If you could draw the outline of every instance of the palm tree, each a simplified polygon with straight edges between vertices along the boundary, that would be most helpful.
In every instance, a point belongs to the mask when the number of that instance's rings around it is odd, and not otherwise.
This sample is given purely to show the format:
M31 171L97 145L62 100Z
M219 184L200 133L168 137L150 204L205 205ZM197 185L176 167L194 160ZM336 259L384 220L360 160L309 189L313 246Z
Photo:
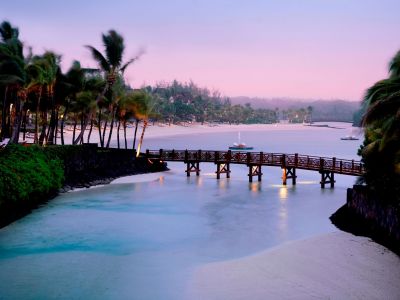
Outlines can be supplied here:
M137 105L135 114L139 119L143 120L143 127L138 146L137 155L138 157L140 154L140 150L143 143L144 136L146 128L147 128L149 117L151 117L153 113L154 103L153 99L150 94L144 91L140 91L137 95Z
M86 46L90 51L94 59L98 64L100 69L104 74L105 80L106 78L106 83L101 93L99 93L96 99L96 103L100 103L105 97L107 92L111 98L112 96L112 91L111 89L117 78L121 74L123 74L127 67L140 57L139 55L131 59L124 63L122 60L125 48L124 40L123 37L114 30L110 30L107 34L102 34L102 39L104 46L105 53L104 55L98 50L94 47L89 45ZM88 116L88 120L92 119L93 111ZM87 121L83 129L80 134L83 136ZM82 137L78 136L77 140ZM102 146L104 146L104 142L103 140Z
M366 108L366 112L363 117L362 123L365 129L365 137L363 145L359 151L365 164L366 172L364 179L371 186L384 190L391 190L395 187L399 188L400 184L400 84L400 50L394 57L389 65L389 77L378 82L368 89L364 98L363 104Z
M24 81L24 73L23 46L19 38L19 30L11 25L8 21L5 21L0 24L0 34L1 38L0 49L0 86L4 87L4 95L1 107L2 107L2 113L0 139L1 140L5 137L10 137L10 122L7 122L7 117L8 115L10 117L10 111L9 109L11 102L7 99L11 89L16 87ZM9 117L8 120L11 120Z

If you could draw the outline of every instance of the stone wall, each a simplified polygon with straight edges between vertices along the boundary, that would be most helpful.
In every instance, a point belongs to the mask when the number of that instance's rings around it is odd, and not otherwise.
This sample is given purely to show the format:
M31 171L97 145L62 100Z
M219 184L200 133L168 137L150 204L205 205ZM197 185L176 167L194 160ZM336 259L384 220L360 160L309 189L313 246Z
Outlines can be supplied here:
M371 191L365 186L356 185L351 188L349 188L347 192L347 208L366 221L365 226L370 226L369 230L376 236L380 236L384 239L390 240L398 246L400 243L400 208L398 204L397 205L390 202L390 199L380 199L379 195Z
M77 151L66 151L64 156L65 176L65 182L64 191L72 187L87 187L93 185L107 183L113 179L122 176L161 171L167 170L166 164L155 161L150 161L146 158L142 157L136 158L134 150L128 149L116 149L112 148L108 149L97 147L97 144L86 144L78 146Z

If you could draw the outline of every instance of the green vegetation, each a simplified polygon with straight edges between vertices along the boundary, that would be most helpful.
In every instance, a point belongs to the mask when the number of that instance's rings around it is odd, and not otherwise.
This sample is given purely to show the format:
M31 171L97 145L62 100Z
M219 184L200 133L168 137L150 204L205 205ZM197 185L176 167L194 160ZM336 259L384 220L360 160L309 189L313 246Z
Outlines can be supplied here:
M362 121L365 131L365 140L359 151L366 168L366 173L363 179L371 188L384 194L382 198L391 199L395 198L400 204L400 50L391 61L389 67L389 77L378 82L368 89L364 98L363 104L367 108Z
M64 178L64 174L62 161L44 148L36 146L26 147L19 145L10 145L0 152L0 211L7 207L32 207L37 201L41 201L48 198L49 194L55 193L62 185Z
M146 90L152 96L154 103L153 118L169 124L173 123L188 122L213 122L234 124L273 123L277 122L277 115L275 110L267 109L253 109L250 104L240 105L232 105L230 99L222 96L216 91L212 92L205 88L200 88L192 82L185 84L175 81L169 84L159 84L155 87L147 87Z

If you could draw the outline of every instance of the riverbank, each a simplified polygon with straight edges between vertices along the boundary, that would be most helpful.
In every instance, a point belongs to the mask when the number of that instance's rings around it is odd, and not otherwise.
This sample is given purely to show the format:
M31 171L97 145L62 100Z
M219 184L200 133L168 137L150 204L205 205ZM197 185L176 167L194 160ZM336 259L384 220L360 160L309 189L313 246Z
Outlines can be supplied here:
M359 237L343 232L336 232L303 240L291 242L266 251L245 258L208 264L197 269L194 274L188 289L188 299L309 299L313 298L324 299L400 299L400 258L384 247L364 237Z
M28 214L34 209L55 197L60 193L76 188L87 188L92 186L108 184L117 178L124 176L163 171L167 170L166 163L156 162L151 162L147 159L142 157L136 158L134 151L121 149L106 149L98 148L96 144L73 145L41 147L34 145L27 147L19 145L10 145L0 153L0 228Z

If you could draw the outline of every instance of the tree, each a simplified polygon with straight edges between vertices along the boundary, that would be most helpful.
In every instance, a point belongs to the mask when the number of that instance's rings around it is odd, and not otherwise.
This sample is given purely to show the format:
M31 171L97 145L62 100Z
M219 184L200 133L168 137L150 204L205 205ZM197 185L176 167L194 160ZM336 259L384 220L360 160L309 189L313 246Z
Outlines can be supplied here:
M99 104L107 96L112 102L112 87L118 76L123 74L127 67L140 57L139 55L131 59L124 63L122 60L125 48L124 40L122 36L118 34L115 30L111 30L106 34L102 34L102 39L104 46L105 53L104 55L94 47L89 45L86 46L90 51L94 60L98 63L101 72L103 72L106 83L101 93L99 93L96 99L96 103ZM77 140L81 139L81 135L83 135L88 122L86 120L83 129L77 139ZM104 146L103 132L100 136L101 147ZM92 119L93 111L88 116L88 120ZM101 131L101 124L98 125ZM100 116L100 122L101 120L101 114Z
M141 147L143 142L145 131L147 127L148 123L149 117L151 117L153 113L154 103L153 99L150 94L145 91L141 90L143 91L138 92L136 98L136 102L137 102L135 114L136 114L137 118L143 120L143 127L138 146L137 155L138 156L139 156Z
M390 191L391 194L397 195L398 200L400 200L400 129L400 50L394 57L389 65L389 77L378 82L368 89L362 103L366 108L362 123L365 129L365 137L364 142L359 151L366 168L366 173L363 180L373 188L382 191Z

